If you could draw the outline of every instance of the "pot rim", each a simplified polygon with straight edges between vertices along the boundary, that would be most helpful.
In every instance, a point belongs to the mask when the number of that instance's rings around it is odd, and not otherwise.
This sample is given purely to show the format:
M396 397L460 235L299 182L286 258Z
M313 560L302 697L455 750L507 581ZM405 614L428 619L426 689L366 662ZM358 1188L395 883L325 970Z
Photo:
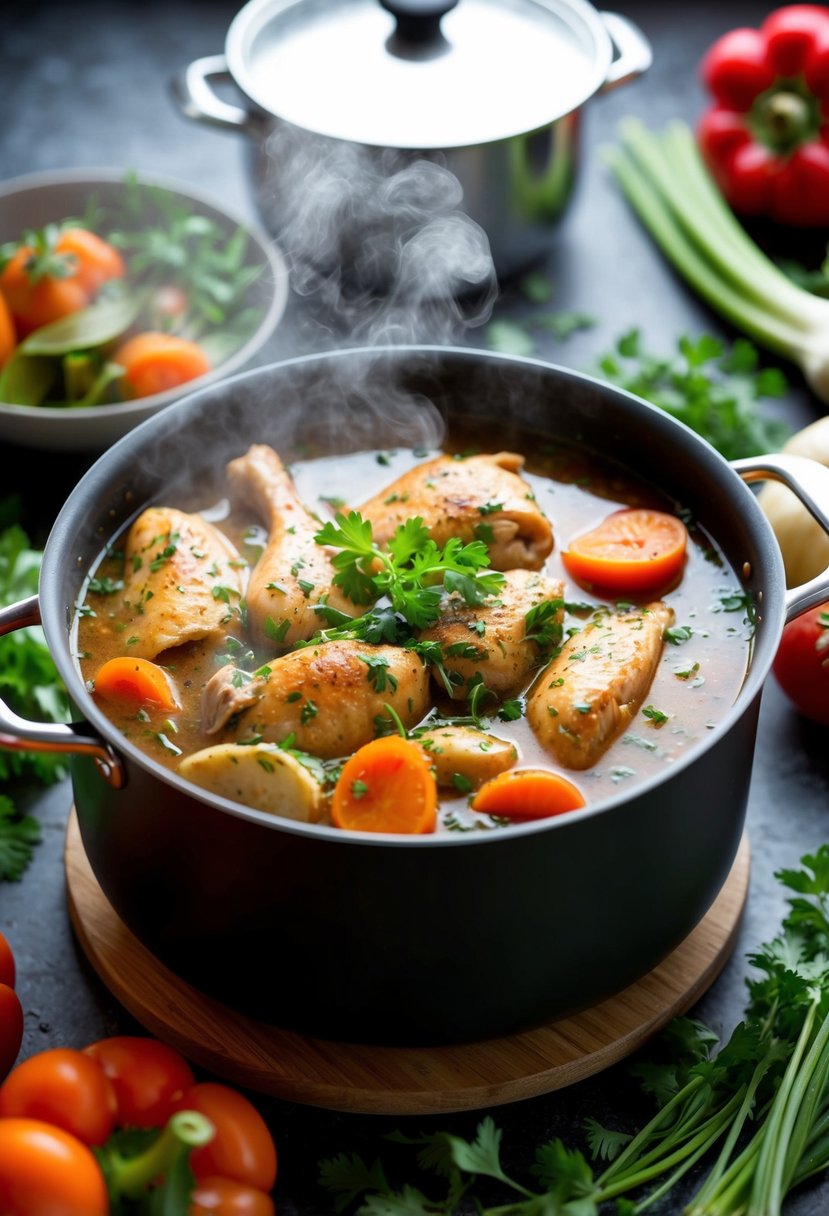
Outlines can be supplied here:
M50 650L75 706L113 748L181 794L239 818L298 835L350 846L428 848L491 845L508 838L558 830L616 810L670 782L719 743L753 705L770 670L785 623L785 578L782 557L772 529L748 485L719 453L691 429L647 401L595 377L540 359L466 347L409 344L346 348L296 356L250 370L192 392L163 412L146 420L113 445L86 472L65 501L45 544L40 581L42 623ZM114 464L135 465L135 446L150 450L176 415L192 411L198 414L205 399L232 397L235 388L248 381L267 380L282 369L329 361L390 359L402 365L407 357L480 361L537 368L565 381L590 385L604 395L623 401L635 412L649 416L649 425L676 435L685 449L694 452L696 464L731 483L736 496L742 493L741 511L772 559L762 610L763 623L751 642L745 678L732 705L705 737L669 766L624 791L564 815L513 825L504 831L424 836L361 832L295 821L242 805L191 784L144 753L119 732L93 701L72 655L66 618L70 608L43 588L59 587L77 529L71 518L90 499L90 486ZM136 513L148 503L137 503Z
M260 114L320 138L360 147L393 148L412 152L437 150L437 145L420 142L404 142L392 145L369 137L356 138L346 135L337 135L284 117L256 92L249 69L249 45L267 24L269 18L275 18L282 12L297 6L303 0L249 0L232 19L226 35L225 56L228 71L235 85ZM589 0L532 0L538 7L548 10L551 16L564 20L561 13L568 13L580 20L592 43L591 63L576 101L569 100L565 107L554 107L546 120L531 127L519 127L507 135L501 134L473 141L461 140L442 142L438 147L448 150L495 145L519 136L542 130L558 120L576 112L598 92L606 82L613 57L613 42L599 12Z

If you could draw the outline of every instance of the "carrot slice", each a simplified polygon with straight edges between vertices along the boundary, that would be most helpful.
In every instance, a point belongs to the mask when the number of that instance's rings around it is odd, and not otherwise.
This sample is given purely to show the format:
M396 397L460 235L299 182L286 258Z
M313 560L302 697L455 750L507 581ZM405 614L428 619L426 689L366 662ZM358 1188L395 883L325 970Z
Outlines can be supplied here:
M586 803L581 791L569 780L552 771L532 769L521 769L504 772L484 784L472 799L470 805L473 810L512 819L528 820L550 817L583 807Z
M376 739L357 750L345 764L333 793L332 808L332 821L336 827L352 830L389 833L422 834L434 831L436 825L437 787L428 762L418 745L397 735Z
M168 711L178 709L179 705L172 682L166 671L158 665L143 658L118 657L109 660L102 665L95 678L94 689L97 694L105 699L131 702L141 705L148 705Z
M176 387L210 371L211 363L202 348L193 342L161 332L144 332L129 339L115 352L114 361L124 368L123 386L126 396L144 397Z
M580 584L615 592L644 593L669 586L681 573L685 560L687 541L687 531L683 523L673 515L651 509L629 508L614 512L595 528L573 540L562 554L562 561L568 573Z

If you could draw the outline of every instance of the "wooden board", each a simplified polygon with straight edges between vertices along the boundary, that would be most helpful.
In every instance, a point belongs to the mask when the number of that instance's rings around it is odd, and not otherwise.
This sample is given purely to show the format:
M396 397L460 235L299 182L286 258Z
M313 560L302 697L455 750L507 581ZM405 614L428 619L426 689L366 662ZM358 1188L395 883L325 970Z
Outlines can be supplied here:
M65 861L70 917L83 950L110 991L145 1028L212 1073L234 1083L287 1100L341 1111L380 1114L431 1114L491 1107L553 1091L593 1075L631 1054L674 1017L686 1011L717 977L733 947L749 883L749 847L745 835L731 872L713 907L691 935L654 971L619 994L583 1012L513 1036L439 1048L395 1048L347 1044L301 1036L249 1018L196 991L159 962L120 921L98 885L86 858L74 810L67 829Z

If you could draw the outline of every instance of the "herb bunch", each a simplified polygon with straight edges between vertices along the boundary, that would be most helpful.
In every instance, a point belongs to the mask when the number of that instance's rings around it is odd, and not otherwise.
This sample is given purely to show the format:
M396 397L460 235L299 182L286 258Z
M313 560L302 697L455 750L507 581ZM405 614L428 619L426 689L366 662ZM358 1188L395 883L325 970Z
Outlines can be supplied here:
M353 620L323 604L318 606L319 613L338 628L320 631L314 641L346 637L393 644L406 644L416 630L428 628L437 621L445 594L458 594L468 605L479 606L499 592L504 582L504 575L490 569L487 545L479 539L465 544L455 536L440 548L431 537L421 517L410 518L398 527L385 550L374 541L372 523L353 510L347 514L340 513L315 534L316 543L339 549L332 560L336 571L333 581L351 601L361 605L373 605L366 614Z
M472 1142L443 1131L410 1139L395 1133L390 1139L417 1147L419 1170L441 1179L441 1194L432 1197L411 1185L392 1187L382 1164L343 1154L320 1163L319 1181L332 1195L336 1213L354 1209L357 1216L448 1216L473 1209L481 1216L595 1216L602 1211L631 1216L651 1210L703 1159L709 1172L684 1210L690 1216L779 1216L786 1195L801 1182L829 1168L829 844L802 858L801 869L779 871L775 878L793 893L779 935L748 957L759 976L748 981L749 998L744 1019L717 1051L717 1036L700 1023L685 1017L673 1022L660 1042L663 1054L632 1069L659 1106L656 1115L634 1135L603 1127L592 1118L585 1125L586 1152L557 1138L536 1147L528 1181L510 1178L501 1162L501 1132L490 1117L483 1119ZM474 1190L481 1179L494 1180L509 1198L485 1207Z
M65 721L68 707L65 691L39 628L26 628L0 638L0 696L22 717L44 721ZM0 783L6 792L0 795L0 880L19 880L31 859L33 847L40 838L39 824L31 817L23 814L8 791L10 781L21 786L30 778L48 785L62 777L65 771L60 756L43 752L0 749ZM42 553L31 546L28 536L18 522L19 502L14 498L0 504L0 606L6 606L36 593Z

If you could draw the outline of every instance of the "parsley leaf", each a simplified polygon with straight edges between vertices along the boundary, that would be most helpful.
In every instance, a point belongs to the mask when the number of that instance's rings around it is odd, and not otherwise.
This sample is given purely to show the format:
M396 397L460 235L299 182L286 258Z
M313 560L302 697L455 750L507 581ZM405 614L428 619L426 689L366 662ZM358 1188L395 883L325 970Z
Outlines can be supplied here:
M41 828L33 817L19 813L8 796L0 794L0 880L19 881L31 860L34 847L41 840Z

